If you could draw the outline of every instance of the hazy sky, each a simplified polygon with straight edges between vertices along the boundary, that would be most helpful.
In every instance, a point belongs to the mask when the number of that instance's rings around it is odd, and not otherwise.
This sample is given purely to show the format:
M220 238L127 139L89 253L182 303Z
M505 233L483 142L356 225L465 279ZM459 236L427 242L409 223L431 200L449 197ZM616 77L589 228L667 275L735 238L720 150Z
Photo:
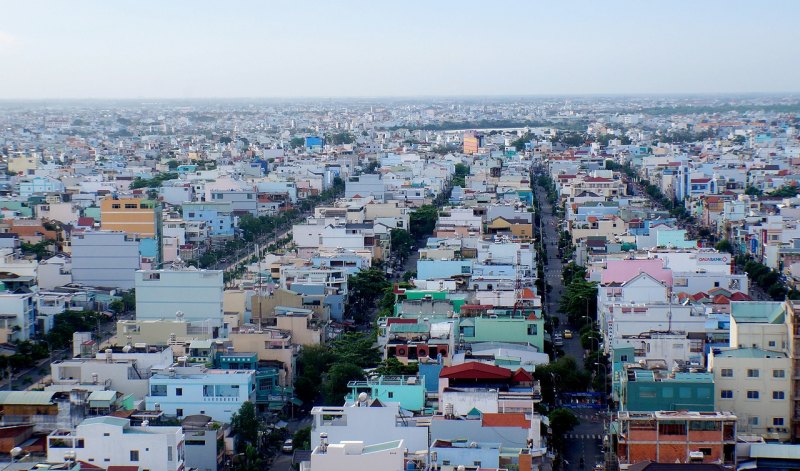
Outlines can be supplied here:
M620 93L797 92L800 88L800 1L675 0L509 1L427 0L222 1L124 0L72 1L3 0L0 6L0 98L74 98L367 96L579 94Z

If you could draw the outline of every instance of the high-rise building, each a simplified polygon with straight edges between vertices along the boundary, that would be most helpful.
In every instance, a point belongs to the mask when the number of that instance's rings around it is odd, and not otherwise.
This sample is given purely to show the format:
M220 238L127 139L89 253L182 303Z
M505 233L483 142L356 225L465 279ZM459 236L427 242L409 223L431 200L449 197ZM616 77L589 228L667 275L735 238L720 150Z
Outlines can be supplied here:
M478 153L479 149L483 147L484 139L484 135L474 132L468 132L464 134L463 141L463 152L466 154L473 154Z

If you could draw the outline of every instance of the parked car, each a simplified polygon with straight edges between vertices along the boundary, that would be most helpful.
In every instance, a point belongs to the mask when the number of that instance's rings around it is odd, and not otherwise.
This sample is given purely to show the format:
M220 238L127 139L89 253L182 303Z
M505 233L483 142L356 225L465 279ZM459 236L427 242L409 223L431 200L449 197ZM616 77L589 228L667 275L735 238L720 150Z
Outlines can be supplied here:
M572 339L573 337L573 332L570 330L564 330L563 337L563 338L568 339Z
M293 445L293 440L291 439L286 439L283 444L282 447L282 451L285 453L292 453L294 448Z
M563 340L562 336L559 334L555 334L553 337L553 345L558 347L563 346L564 343Z

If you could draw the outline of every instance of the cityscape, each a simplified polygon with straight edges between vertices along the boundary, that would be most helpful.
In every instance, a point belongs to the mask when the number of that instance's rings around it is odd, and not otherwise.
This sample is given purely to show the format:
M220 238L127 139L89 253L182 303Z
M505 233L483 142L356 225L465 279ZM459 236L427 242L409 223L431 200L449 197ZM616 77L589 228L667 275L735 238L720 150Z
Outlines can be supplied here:
M314 2L270 5L244 1L231 10L211 2L78 2L72 5L43 0L44 9L9 3L0 33L0 61L6 71L0 99L0 470L211 471L679 471L800 470L800 107L798 43L792 36L800 5L775 0L766 8L715 1L551 5L516 2L505 10L475 3L375 5L346 0L339 9ZM731 47L696 51L696 38L726 34L726 28L750 28L753 37L731 37ZM654 15L667 23L685 20L685 35L647 29ZM466 32L484 27L480 41Z

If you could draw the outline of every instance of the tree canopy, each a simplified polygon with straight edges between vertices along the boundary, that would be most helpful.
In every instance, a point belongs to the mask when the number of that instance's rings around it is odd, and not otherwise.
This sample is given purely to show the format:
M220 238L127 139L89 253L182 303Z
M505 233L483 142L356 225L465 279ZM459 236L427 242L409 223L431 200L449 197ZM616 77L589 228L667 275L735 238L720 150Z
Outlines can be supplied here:
M423 205L415 211L410 214L410 226L412 235L416 238L419 238L432 233L438 219L438 209L432 205Z

